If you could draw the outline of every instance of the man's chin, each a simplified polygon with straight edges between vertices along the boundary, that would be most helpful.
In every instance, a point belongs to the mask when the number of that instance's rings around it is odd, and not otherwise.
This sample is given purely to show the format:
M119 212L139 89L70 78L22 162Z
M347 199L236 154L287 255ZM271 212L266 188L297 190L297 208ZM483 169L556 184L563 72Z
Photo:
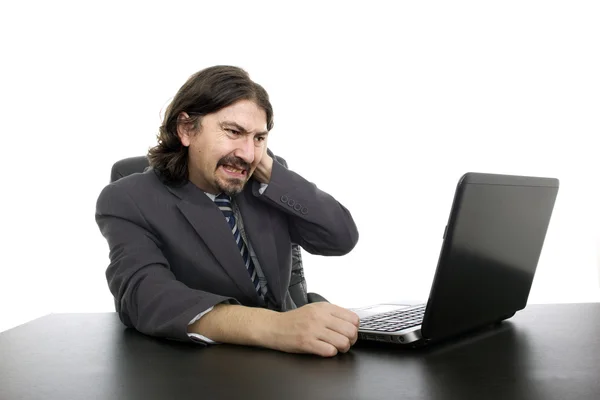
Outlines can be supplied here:
M236 180L230 180L227 182L220 180L217 183L218 189L222 192L232 197L242 192L245 186L246 181Z

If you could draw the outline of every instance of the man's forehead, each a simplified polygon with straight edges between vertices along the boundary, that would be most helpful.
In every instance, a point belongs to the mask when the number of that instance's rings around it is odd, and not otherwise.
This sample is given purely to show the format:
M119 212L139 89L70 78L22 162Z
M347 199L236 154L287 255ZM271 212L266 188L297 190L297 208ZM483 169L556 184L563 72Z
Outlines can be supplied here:
M217 119L219 125L231 125L250 133L261 132L267 131L266 113L263 112L262 115L255 113L239 111L237 112L228 112L224 110L225 112L218 114Z
M255 126L255 124L250 123L238 122L234 119L226 119L226 118L219 121L219 125L222 127L232 127L244 133L255 134L268 134L266 127L266 123L258 124L260 125Z

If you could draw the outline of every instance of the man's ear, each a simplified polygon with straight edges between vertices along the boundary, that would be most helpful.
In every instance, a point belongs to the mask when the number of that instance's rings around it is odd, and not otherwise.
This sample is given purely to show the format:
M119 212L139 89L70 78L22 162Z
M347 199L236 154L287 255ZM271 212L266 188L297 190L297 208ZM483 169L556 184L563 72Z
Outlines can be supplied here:
M189 115L185 112L181 112L177 118L177 134L183 146L188 147L191 141L190 140L191 136L190 131L190 126L188 122L189 120Z

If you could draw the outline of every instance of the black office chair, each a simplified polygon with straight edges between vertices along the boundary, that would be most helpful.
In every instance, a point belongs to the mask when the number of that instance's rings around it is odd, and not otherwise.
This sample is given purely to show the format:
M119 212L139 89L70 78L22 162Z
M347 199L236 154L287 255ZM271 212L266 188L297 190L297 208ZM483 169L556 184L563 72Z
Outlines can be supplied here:
M289 287L289 291L292 299L298 308L308 303L323 301L328 302L325 298L316 293L308 293L303 268L301 252L301 247L297 244L292 244L292 264L291 278ZM115 163L112 167L110 181L113 182L119 179L134 173L143 173L149 166L148 159L144 156L136 156L123 159Z

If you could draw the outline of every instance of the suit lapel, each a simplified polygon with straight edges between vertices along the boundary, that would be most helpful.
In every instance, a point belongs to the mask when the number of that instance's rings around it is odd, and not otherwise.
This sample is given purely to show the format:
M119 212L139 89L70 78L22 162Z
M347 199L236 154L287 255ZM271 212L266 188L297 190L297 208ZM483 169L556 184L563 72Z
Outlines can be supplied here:
M280 273L279 262L277 254L277 248L271 224L270 210L267 206L256 199L252 193L251 188L252 182L249 182L246 190L236 197L235 200L239 208L242 215L245 231L249 241L250 241L258 259L262 270L267 280L269 288L275 298L277 304L281 305L283 296L280 280Z
M231 232L222 213L210 198L200 189L189 182L181 187L171 187L167 186L169 190L181 199L177 206L185 217L205 243L216 259L240 290L253 303L258 302L258 298Z

